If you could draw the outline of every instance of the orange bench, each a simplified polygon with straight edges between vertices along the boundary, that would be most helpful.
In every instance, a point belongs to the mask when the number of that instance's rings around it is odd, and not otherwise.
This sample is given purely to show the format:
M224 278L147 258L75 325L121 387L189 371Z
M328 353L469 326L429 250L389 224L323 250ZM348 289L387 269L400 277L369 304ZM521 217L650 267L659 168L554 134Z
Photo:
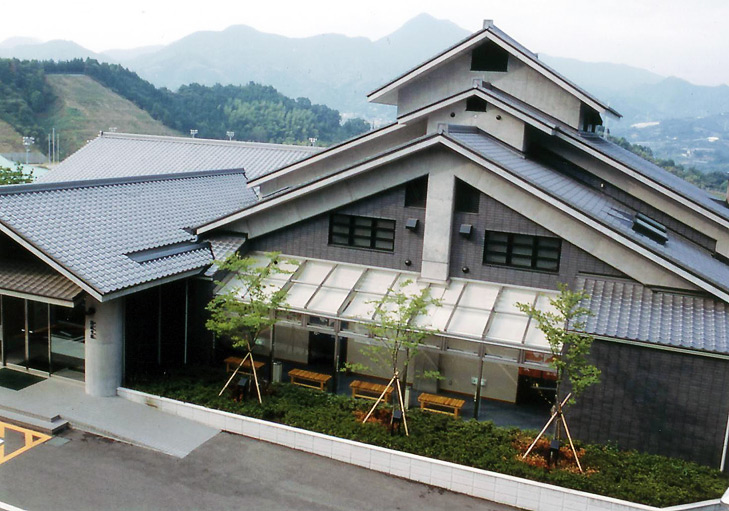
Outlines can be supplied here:
M223 360L226 365L226 372L230 373L236 369L240 365L243 360L243 357L230 356ZM241 369L244 374L251 374L251 360L250 358L242 365ZM253 364L254 366L257 373L266 363L257 361Z
M452 415L457 418L459 415L461 409L465 404L465 400L425 393L421 393L418 398L421 409L437 413Z
M331 375L314 372L301 369L293 369L288 372L291 384L317 389L323 391L324 391L327 384L332 377Z
M392 393L394 389L391 385L389 388L385 385L374 383L366 382L358 380L354 380L350 385L352 392L352 398L362 398L376 401L386 390L383 400L387 403L390 402Z

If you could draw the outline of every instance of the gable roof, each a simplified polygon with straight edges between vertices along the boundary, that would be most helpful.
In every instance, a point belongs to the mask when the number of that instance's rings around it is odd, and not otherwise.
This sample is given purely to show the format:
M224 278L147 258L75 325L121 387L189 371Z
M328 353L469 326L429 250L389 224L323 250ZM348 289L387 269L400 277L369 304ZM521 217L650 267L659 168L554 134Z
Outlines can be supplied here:
M600 112L609 113L617 117L622 117L619 113L603 102L538 59L537 55L529 50L492 24L475 33L447 49L368 94L368 101L394 104L390 95L407 84L423 75L468 52L486 40L490 40L508 52L513 56L583 102Z
M198 227L197 233L207 232L301 196L315 192L340 180L346 179L435 145L442 145L463 155L499 174L532 194L537 194L554 206L640 255L651 260L668 271L720 298L729 302L729 266L713 257L711 252L692 243L678 234L670 232L668 243L661 244L632 230L632 220L636 211L604 194L550 167L530 159L526 155L506 146L489 135L473 127L459 127L451 126L447 132L428 135L332 174L281 192L267 199Z
M729 205L725 202L719 201L695 185L646 160L611 141L595 134L580 131L486 82L399 117L397 122L411 122L420 118L435 110L443 108L454 102L463 100L469 97L478 97L511 114L543 132L553 135L606 162L610 165L672 198L689 205L706 216L720 221L729 229Z
M233 169L245 169L248 178L252 179L321 151L318 147L177 137L112 133L102 133L37 181L43 183L124 177L175 174L198 171Z
M128 288L208 267L213 257L209 245L199 243L190 228L257 201L254 192L246 187L246 175L239 170L82 181L53 184L16 185L0 187L0 229L78 286L98 299L109 298Z
M265 182L294 171L299 168L312 164L375 139L386 136L394 131L406 128L405 124L394 122L358 135L334 145L330 146L299 160L275 169L270 172L253 177L249 175L249 186L257 186Z
M523 154L506 147L485 133L475 128L458 128L449 130L449 138L490 160L578 212L586 215L616 234L659 257L663 266L676 266L669 269L711 293L729 302L729 266L713 257L711 252L698 246L679 235L669 231L669 240L663 245L631 229L636 211L603 193L536 161L529 159Z

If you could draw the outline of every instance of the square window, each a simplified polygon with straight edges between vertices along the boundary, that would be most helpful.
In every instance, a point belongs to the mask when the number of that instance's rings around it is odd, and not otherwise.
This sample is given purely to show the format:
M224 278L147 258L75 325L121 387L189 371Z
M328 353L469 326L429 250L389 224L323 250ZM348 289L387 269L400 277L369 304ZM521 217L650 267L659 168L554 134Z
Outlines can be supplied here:
M561 244L561 240L557 238L491 231L485 231L485 239L483 261L484 263L518 268L552 272L559 272L559 267Z
M329 243L335 245L366 249L389 251L394 251L396 220L338 214L334 214L330 216Z

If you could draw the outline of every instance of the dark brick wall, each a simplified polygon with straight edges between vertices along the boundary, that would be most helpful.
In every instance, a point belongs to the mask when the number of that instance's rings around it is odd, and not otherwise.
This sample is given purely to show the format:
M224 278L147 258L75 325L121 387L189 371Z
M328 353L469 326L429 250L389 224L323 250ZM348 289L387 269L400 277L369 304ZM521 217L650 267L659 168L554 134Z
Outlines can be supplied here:
M556 236L524 216L507 207L494 199L482 194L480 198L479 213L455 213L454 218L450 274L455 277L464 277L496 282L535 287L556 289L559 282L571 283L578 272L582 272L614 276L624 276L622 273L566 241L562 242L560 269L558 273L533 271L483 264L484 232L490 230L545 236ZM472 224L474 229L470 240L466 240L458 234L460 224ZM470 269L468 274L461 272L464 265Z
M588 389L567 413L570 428L576 437L589 442L615 442L620 447L679 457L715 467L719 465L729 410L729 361L687 354L604 341L595 341L592 350L593 361L602 371L600 383Z
M328 245L329 214L325 214L253 240L252 250L279 251L287 254L404 270L420 271L425 209L404 207L404 187L400 186L336 210L341 213L392 219L396 220L395 252L387 252L332 246ZM553 236L552 233L488 196L481 194L478 214L455 213L451 253L451 276L551 289L556 289L559 282L571 283L578 272L624 277L623 274L584 251L567 242L563 242L559 273L541 272L486 265L482 264L484 235L486 229L537 235ZM457 232L462 222L474 225L474 232L470 240L463 239ZM407 218L417 218L420 223L417 232L408 231L404 227ZM462 272L462 266L470 267L468 275ZM412 264L409 268L403 263L408 258Z
M422 255L423 227L425 215L425 210L421 208L404 208L405 190L403 185L335 210L339 213L391 219L396 219L395 248L393 252L357 249L346 247L332 246L328 245L329 221L329 214L324 214L261 237L254 240L253 249L264 251L279 251L287 254L404 270L420 271ZM418 218L420 228L415 232L404 229L407 218ZM409 268L404 262L407 258L413 263Z

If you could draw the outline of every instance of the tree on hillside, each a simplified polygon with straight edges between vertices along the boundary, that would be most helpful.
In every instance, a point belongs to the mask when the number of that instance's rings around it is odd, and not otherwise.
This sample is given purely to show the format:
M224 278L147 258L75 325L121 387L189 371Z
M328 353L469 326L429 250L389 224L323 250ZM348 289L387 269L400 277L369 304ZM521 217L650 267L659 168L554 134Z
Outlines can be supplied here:
M216 263L219 269L228 273L227 282L218 284L228 287L226 291L214 297L206 307L210 314L205 326L217 335L229 338L235 348L244 348L246 355L221 392L222 393L248 359L251 367L259 402L262 402L260 388L253 358L253 347L262 333L272 328L276 321L276 311L285 307L287 291L273 285L267 280L272 276L290 272L282 267L279 253L267 253L263 259L252 257L242 257L237 254L233 254L221 262Z
M594 338L581 332L585 330L585 319L592 312L580 303L590 296L583 291L576 292L569 289L566 284L559 284L560 293L557 297L548 299L553 311L543 311L536 308L533 304L517 303L518 308L536 321L537 326L544 334L550 348L551 356L549 363L556 371L556 389L554 406L550 419L524 455L526 457L541 436L555 419L555 437L558 443L561 439L561 429L563 425L578 465L581 469L564 414L564 406L575 402L576 398L589 387L599 382L600 370L589 361L589 354ZM561 397L564 383L569 383L569 392L565 398Z
M433 308L441 305L441 301L430 296L430 288L414 289L417 285L409 279L398 283L381 298L371 302L374 307L373 314L373 322L366 324L373 343L361 348L364 355L379 366L388 368L392 376L387 388L394 387L393 398L394 409L401 412L406 434L409 434L407 426L406 411L402 390L407 383L408 373L410 365L419 352L426 338L437 333L434 329L422 325L428 321L424 319ZM386 389L370 410L363 422L367 421L386 393ZM347 369L366 369L360 364L346 364ZM437 372L427 372L424 377L438 377Z

